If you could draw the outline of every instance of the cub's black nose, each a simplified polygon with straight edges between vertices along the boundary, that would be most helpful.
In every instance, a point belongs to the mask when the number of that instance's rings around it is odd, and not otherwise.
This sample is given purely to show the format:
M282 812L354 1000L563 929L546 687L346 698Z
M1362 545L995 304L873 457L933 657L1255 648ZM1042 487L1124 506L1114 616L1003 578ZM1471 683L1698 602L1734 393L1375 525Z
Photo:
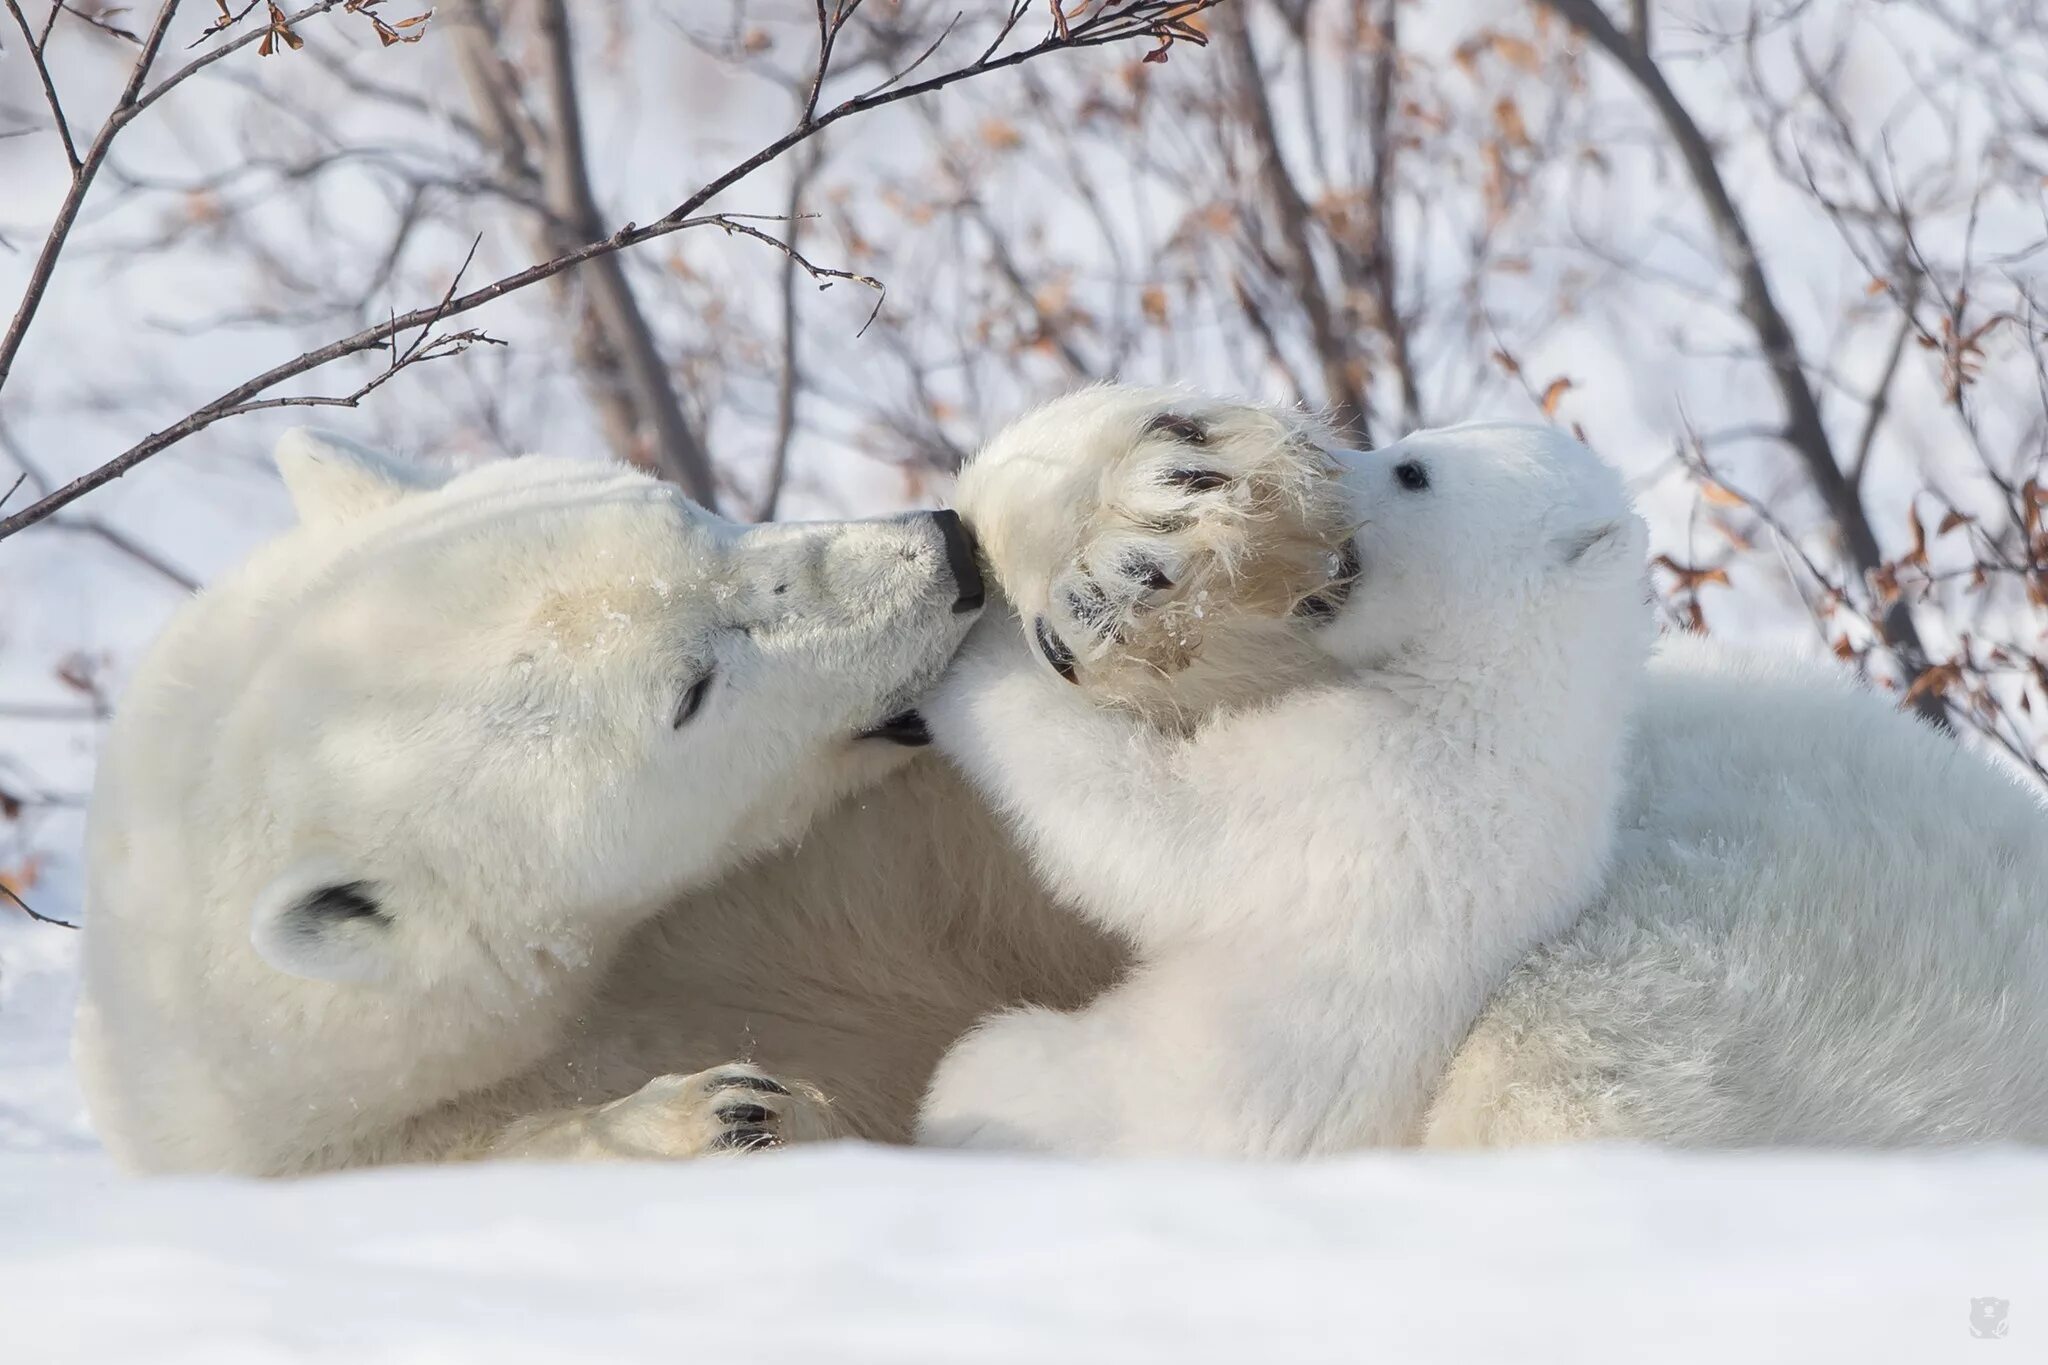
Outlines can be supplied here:
M957 597L952 609L955 614L963 614L980 609L985 603L985 589L979 565L976 547L970 532L955 512L943 509L931 513L941 533L949 567L956 585Z

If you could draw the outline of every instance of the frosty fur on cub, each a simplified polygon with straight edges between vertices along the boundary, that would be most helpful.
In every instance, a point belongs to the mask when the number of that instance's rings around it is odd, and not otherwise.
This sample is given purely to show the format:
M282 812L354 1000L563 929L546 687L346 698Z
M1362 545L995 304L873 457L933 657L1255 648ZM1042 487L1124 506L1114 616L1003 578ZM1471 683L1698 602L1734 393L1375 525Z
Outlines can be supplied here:
M1017 1009L990 1017L953 1048L938 1068L920 1119L925 1142L1097 1153L1178 1152L1279 1157L1415 1141L1443 1069L1495 988L1536 946L1565 928L1599 887L1610 857L1629 710L1652 634L1643 578L1645 535L1615 471L1550 428L1482 424L1421 433L1378 452L1329 450L1311 425L1279 411L1109 386L1061 399L1005 433L963 474L959 496L1018 615L990 614L926 711L939 745L1018 826L1051 890L1088 920L1133 942L1139 960L1128 978L1082 1010ZM1218 704L1261 668L1292 680L1284 694L1250 704Z

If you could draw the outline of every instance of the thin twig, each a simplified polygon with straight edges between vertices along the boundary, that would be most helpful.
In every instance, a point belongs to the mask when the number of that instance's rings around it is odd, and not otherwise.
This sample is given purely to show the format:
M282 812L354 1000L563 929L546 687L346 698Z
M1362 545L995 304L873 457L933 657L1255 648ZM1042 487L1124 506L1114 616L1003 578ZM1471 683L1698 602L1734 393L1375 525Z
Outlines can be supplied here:
M798 262L796 251L805 195L823 157L823 141L810 143L792 173L787 204L788 234L780 284L781 363L776 396L776 428L771 444L768 478L756 509L756 521L774 521L787 480L789 459L795 435L800 384L799 338L796 289Z
M1876 384L1848 474L1851 485L1860 489L1869 465L1876 438L1889 409L1895 380L1910 340L1915 331L1914 302L1909 300L1901 304L1904 312ZM1917 275L1912 290L1917 295Z
M1223 0L1188 0L1172 5L1141 3L1072 22L1068 38L1053 36L1011 52L870 95L853 97L794 127L704 185L660 219L648 224L627 223L616 231L436 305L403 313L271 367L49 494L25 510L0 521L0 541L45 518L85 494L121 476L162 451L225 418L256 409L249 405L266 389L340 359L379 347L400 333L466 313L584 263L677 232L707 225L742 231L730 215L695 216L705 204L773 160L841 120L1059 52L1102 46L1151 33L1160 12L1180 18L1220 4ZM850 272L829 272L798 261L819 277L871 281ZM323 13L341 0L324 0L306 12ZM773 242L764 233L748 233Z
M39 79L68 163L74 177L79 173L82 164L45 56L44 43L61 7L54 4L45 26L42 42L32 33L25 15L16 0L4 0L25 41L31 62Z
M46 293L48 284L95 176L104 163L117 135L139 111L137 96L160 49L179 0L165 0L131 70L122 95L83 157L74 159L72 180L33 268L21 301L0 340L0 388L4 388L20 347Z
M198 591L198 580L124 533L96 518L65 518L52 518L47 524L50 529L91 536L187 592ZM22 449L5 423L0 421L0 449L21 471L14 484L0 500L1 508L24 483L31 483L39 494L50 487L47 475Z
M746 223L742 219L751 215L712 214L691 221L692 226L718 226L728 233L746 236L770 246L781 252L823 287L829 287L832 282L842 280L860 284L875 291L877 296L874 306L856 336L864 335L878 315L886 299L886 286L878 279L870 275L817 265L795 249L793 245Z
M964 11L959 11L927 48L910 63L877 85L862 93L861 98L867 98L887 90L911 75L933 56L958 25L964 16Z
M40 923L73 930L77 930L80 926L75 923L65 921L41 914L27 903L4 878L0 878L0 893L17 906L33 920Z

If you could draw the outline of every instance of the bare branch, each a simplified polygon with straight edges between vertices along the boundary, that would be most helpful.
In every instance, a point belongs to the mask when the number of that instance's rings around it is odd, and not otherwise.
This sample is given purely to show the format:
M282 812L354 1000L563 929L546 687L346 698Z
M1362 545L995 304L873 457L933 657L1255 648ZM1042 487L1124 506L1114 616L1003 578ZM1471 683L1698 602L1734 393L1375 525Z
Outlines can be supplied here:
M44 44L61 6L53 3L41 40L34 34L17 0L4 0L22 35L41 86L65 155L74 177L80 172L81 162L57 91L45 58Z
M79 928L77 924L53 918L39 913L24 900L4 878L0 878L0 894L4 896L34 921L52 926L75 930Z
M607 255L594 259L582 277L593 316L616 363L641 425L651 434L655 463L706 508L719 505L710 454L682 409L658 345L619 258ZM540 33L552 126L541 164L546 197L563 238L552 246L556 252L604 234L603 223L589 183L566 0L540 0Z
M696 216L700 208L768 163L841 120L1060 52L1095 47L1150 34L1167 18L1181 20L1222 0L1137 0L1121 7L1071 21L1068 36L1054 35L1028 46L869 95L853 97L799 124L710 181L661 218L647 225L628 223L613 232L432 306L411 310L275 365L49 494L27 509L0 521L2 541L219 420L257 409L251 405L267 389L341 359L378 347L402 333L466 313L583 264L676 232L713 225L771 241L766 234L748 230L726 215ZM823 271L800 259L799 264L821 276L868 281L852 273ZM327 0L302 13L322 13L340 0Z
M763 522L775 520L786 484L791 450L795 434L801 377L800 373L797 304L798 245L805 197L822 159L823 140L809 144L804 155L792 172L787 203L788 232L780 284L780 328L781 356L776 395L775 431L771 440L768 476L756 506L755 519Z
M21 302L0 341L0 388L4 388L27 331L35 316L86 195L120 131L139 112L138 95L160 49L179 0L164 0L130 72L122 94L83 158L74 158L73 178L33 268ZM36 59L40 70L40 49Z
M1915 335L1914 301L1902 302L1902 316L1873 391L1849 472L1851 486L1860 489L1869 465L1876 438L1890 407L1893 386L1909 342ZM1912 291L1917 296L1917 282Z
M1353 368L1357 359L1322 280L1312 242L1311 211L1283 155L1264 76L1241 8L1223 11L1233 39L1229 45L1237 70L1237 84L1257 151L1257 177L1279 234L1280 265L1294 286L1309 325L1313 347L1321 369L1325 401L1342 414L1342 422L1370 440L1373 415L1369 399Z
M1541 0L1549 8L1607 53L1648 97L1685 164L1739 287L1741 313L1751 328L1786 411L1785 441L1798 457L1840 531L1852 560L1862 574L1875 572L1886 562L1858 493L1837 458L1790 326L1771 291L1757 246L1720 173L1713 146L1648 53L1622 33L1595 0ZM1886 638L1909 659L1923 666L1926 656L1910 610L1901 598L1885 613ZM1945 711L1937 701L1920 709L1931 722L1946 726Z
M50 529L93 537L134 562L186 592L197 591L199 585L196 579L132 537L98 519L59 517L45 523ZM47 476L20 447L6 423L0 423L0 449L21 472L6 494L0 496L1 508L24 483L32 484L39 495L50 487Z
M1423 421L1423 410L1406 321L1400 311L1395 268L1395 241L1389 217L1389 201L1394 183L1397 142L1393 131L1395 82L1400 60L1398 20L1399 0L1381 0L1372 55L1368 130L1372 147L1372 170L1367 185L1367 255L1365 264L1380 331L1386 337L1401 391L1404 421L1411 426Z

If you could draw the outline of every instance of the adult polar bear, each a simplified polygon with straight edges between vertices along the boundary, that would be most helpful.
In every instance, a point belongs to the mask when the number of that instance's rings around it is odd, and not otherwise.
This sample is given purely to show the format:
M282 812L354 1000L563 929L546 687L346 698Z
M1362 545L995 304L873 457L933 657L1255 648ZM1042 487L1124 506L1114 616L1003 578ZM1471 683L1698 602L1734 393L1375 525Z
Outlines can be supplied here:
M95 1118L115 1155L140 1169L275 1172L488 1155L687 1156L841 1132L904 1138L933 1065L976 1017L1010 1004L1078 1005L1117 977L1121 951L1046 903L995 824L945 771L877 737L959 639L964 583L932 521L747 531L713 519L636 474L535 459L441 482L341 443L301 436L280 451L302 524L188 606L142 665L109 738L90 822L86 964L77 1049ZM1662 664L1633 782L1623 859L1601 905L1512 979L1458 1057L1431 1132L1445 1142L1620 1135L1698 1141L1881 1141L2043 1135L2042 813L1990 768L1839 682L1694 658ZM1101 389L1018 431L1093 488L1089 460L1182 399Z
M839 526L742 528L707 515L652 479L605 465L532 459L483 468L444 483L342 443L298 435L279 454L302 523L184 608L141 666L109 736L88 825L88 919L76 1053L97 1126L117 1158L142 1169L283 1173L381 1161L481 1155L691 1155L824 1135L836 1124L813 1090L724 1062L743 1053L779 1073L828 1079L849 1129L885 1135L905 1129L926 1067L978 1012L1013 992L1073 1002L1101 983L1115 955L1055 917L1006 937L958 923L950 960L942 946L954 906L1028 881L940 772L903 773L904 712L950 658L978 603L979 575L951 513ZM804 852L743 873L748 861L802 841ZM914 900L909 887L959 887L945 902ZM864 788L867 797L820 823L819 813Z

